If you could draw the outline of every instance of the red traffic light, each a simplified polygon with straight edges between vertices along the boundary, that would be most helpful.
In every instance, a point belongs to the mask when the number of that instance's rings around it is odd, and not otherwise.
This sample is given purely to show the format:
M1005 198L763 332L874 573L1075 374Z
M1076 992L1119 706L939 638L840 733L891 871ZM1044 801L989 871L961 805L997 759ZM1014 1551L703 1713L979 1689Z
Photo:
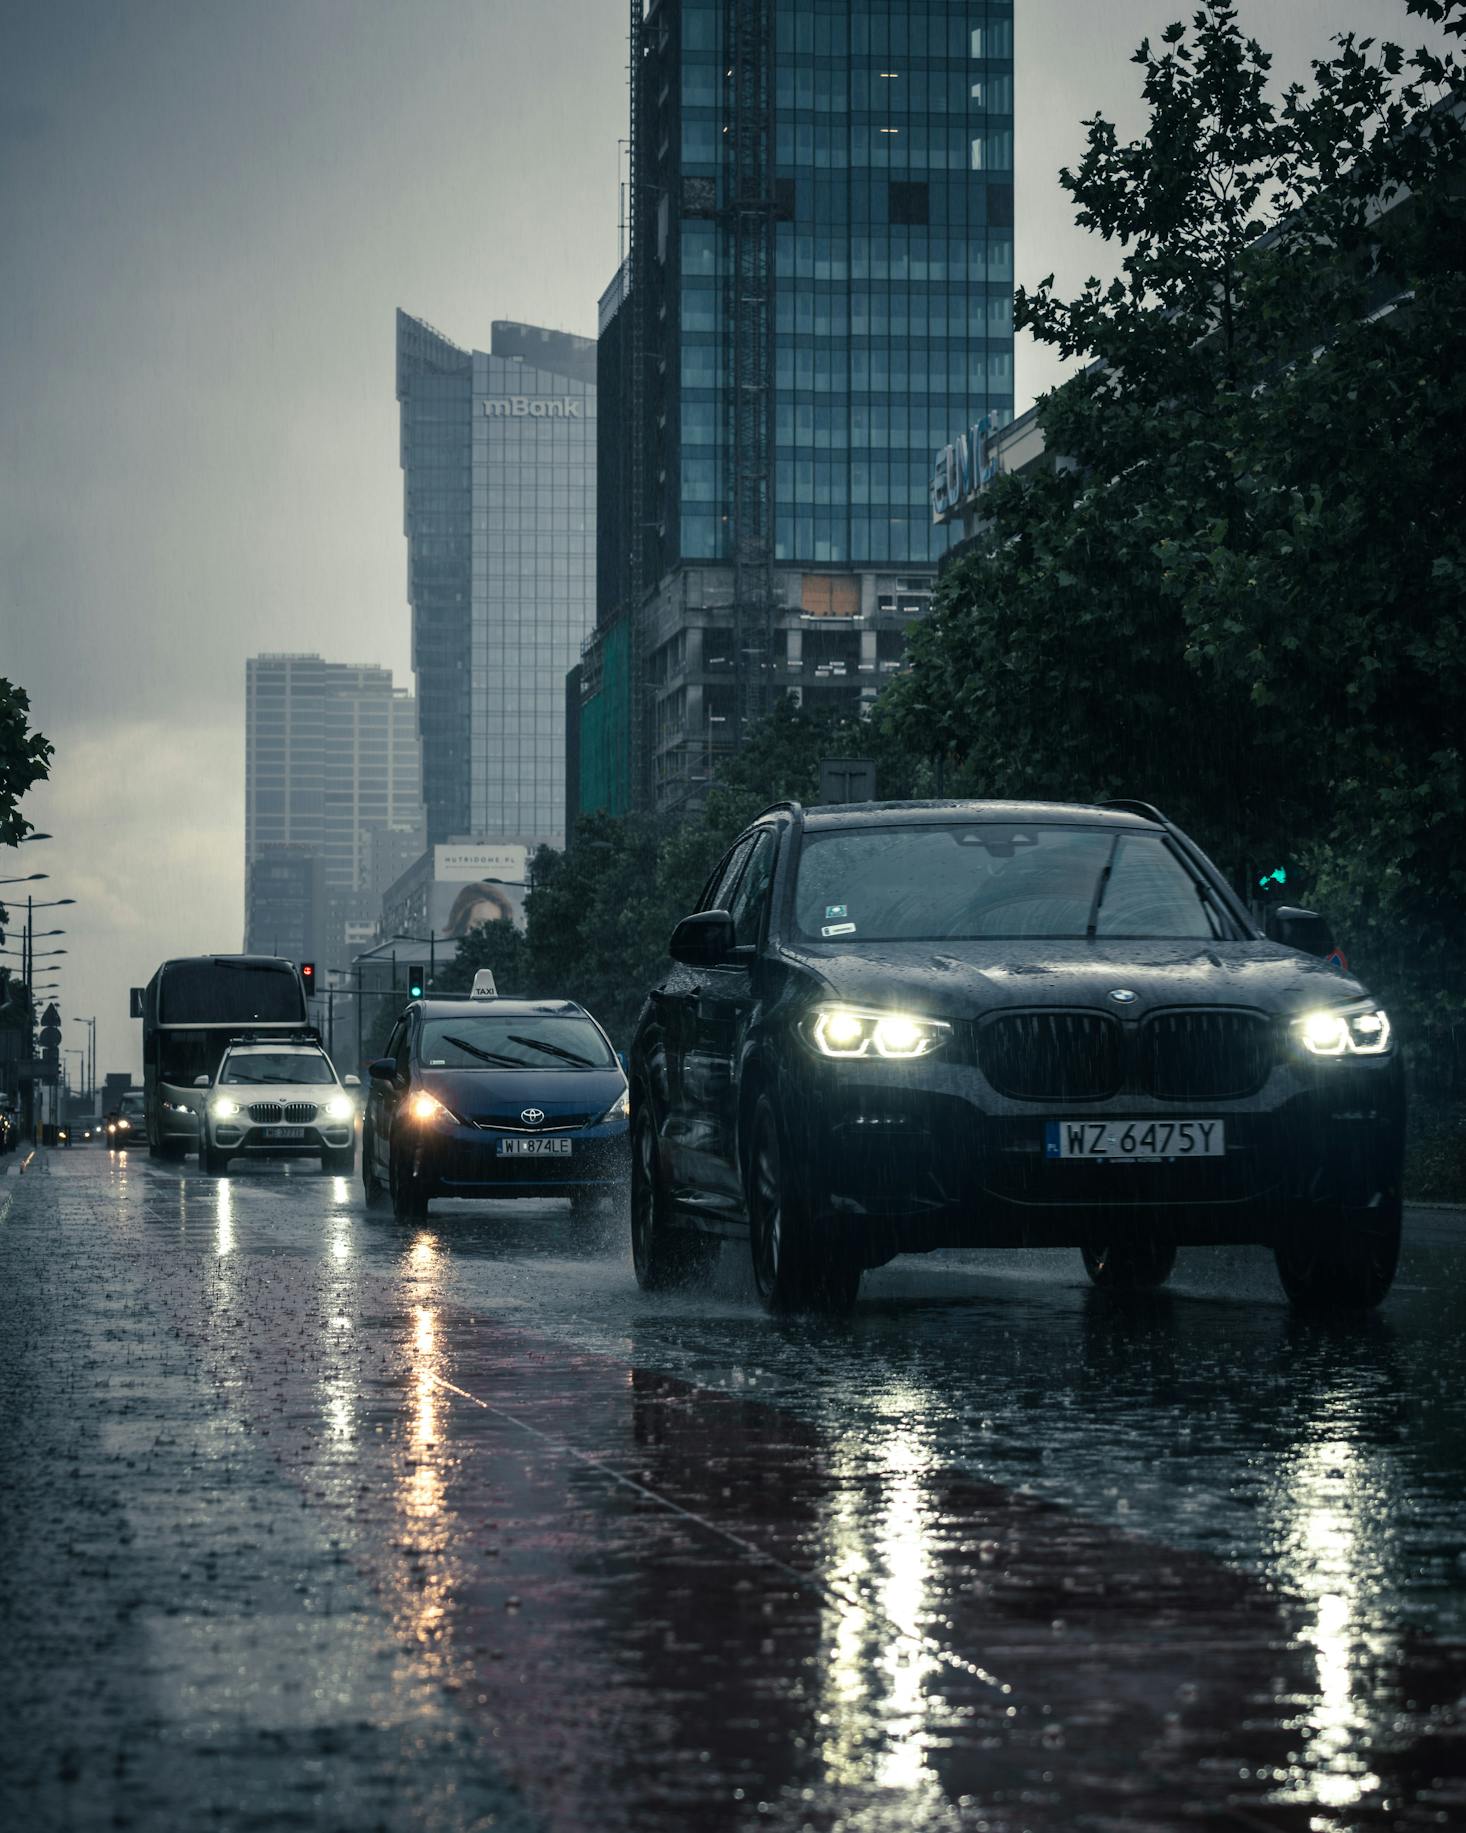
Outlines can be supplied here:
M315 983L315 964L311 962L303 962L300 966L301 977L305 990L308 995L314 991Z

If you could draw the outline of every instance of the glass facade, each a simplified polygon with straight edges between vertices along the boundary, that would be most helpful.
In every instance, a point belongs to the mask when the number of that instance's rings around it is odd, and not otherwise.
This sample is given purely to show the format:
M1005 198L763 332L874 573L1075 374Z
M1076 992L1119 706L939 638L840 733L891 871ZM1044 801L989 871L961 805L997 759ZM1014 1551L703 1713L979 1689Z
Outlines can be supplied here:
M277 864L281 857L308 858L316 863L322 896L367 892L404 837L419 845L422 831L421 778L416 704L412 696L394 687L391 672L378 666L332 663L315 654L255 656L246 663L246 946L263 945L279 926L278 912L262 916L260 899L289 876ZM325 958L332 956L336 923L324 920L314 947ZM277 861L275 869L255 873L253 868L268 858Z
M932 453L959 430L990 414L996 426L1011 418L1013 394L1012 0L776 0L773 62L775 239L774 310L774 560L789 565L879 567L935 564L952 539L950 529L932 526L928 500ZM662 0L668 31L651 34L671 78L668 109L647 132L647 166L676 172L666 190L681 206L666 222L667 324L676 327L667 420L678 436L668 456L668 527L677 530L662 563L723 561L729 554L730 445L727 415L729 231L713 214L724 178L724 8L713 0Z
M557 838L563 833L565 802L564 680L595 617L595 341L505 321L494 324L491 352L463 352L403 313L399 315L399 373L415 668L418 674L429 839Z

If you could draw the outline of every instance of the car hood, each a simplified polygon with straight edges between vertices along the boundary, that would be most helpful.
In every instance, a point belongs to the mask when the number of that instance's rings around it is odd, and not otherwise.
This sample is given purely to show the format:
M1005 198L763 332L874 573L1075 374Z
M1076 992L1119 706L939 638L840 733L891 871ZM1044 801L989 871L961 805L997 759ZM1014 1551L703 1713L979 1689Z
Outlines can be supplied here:
M200 1097L211 1102L220 1098L234 1100L244 1109L260 1103L289 1104L313 1104L321 1108L330 1100L342 1094L351 1095L350 1091L334 1085L290 1083L272 1084L267 1083L251 1084L228 1083L197 1091Z
M584 1125L599 1119L627 1086L619 1065L595 1070L421 1069L420 1083L461 1119L486 1124L502 1123L519 1129L525 1109L539 1109L546 1117L543 1125Z
M832 997L877 1007L895 1004L936 1017L973 1018L997 1010L1049 1005L1103 1008L1135 1018L1152 1009L1179 1004L1238 1005L1285 1017L1366 995L1360 983L1311 956L1265 941L968 941L873 943L856 948L785 948L785 956L828 984ZM1109 996L1122 988L1136 994L1134 1001L1115 1002Z

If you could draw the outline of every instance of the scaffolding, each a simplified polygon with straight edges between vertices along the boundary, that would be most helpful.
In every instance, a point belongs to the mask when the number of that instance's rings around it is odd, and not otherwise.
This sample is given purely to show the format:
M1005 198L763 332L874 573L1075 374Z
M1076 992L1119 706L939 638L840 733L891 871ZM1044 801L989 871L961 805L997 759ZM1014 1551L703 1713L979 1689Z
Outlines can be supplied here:
M749 724L769 709L773 676L775 624L773 561L773 323L775 202L773 176L773 0L727 0L724 8L725 64L725 220L728 227L729 269L723 291L725 344L730 361L731 529L735 655L733 746L737 750Z

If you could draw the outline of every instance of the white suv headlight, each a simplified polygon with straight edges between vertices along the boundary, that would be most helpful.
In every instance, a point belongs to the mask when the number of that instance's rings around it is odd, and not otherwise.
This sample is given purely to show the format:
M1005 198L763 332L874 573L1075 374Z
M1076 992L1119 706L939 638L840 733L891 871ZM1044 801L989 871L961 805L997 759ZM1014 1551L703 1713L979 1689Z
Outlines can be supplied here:
M1311 1055L1323 1057L1341 1057L1350 1055L1383 1056L1392 1050L1392 1033L1389 1019L1383 1008L1371 1004L1347 1008L1322 1009L1308 1013L1293 1022L1294 1033L1303 1048Z
M353 1118L355 1110L351 1098L343 1093L332 1097L325 1103L326 1118L337 1121L345 1121Z
M210 1113L216 1119L227 1119L237 1116L240 1111L239 1103L230 1098L221 1097L210 1104Z
M842 1005L822 1005L803 1024L804 1035L821 1056L836 1058L878 1058L892 1060L910 1060L930 1054L949 1040L952 1026L945 1022L901 1012L871 1010Z

